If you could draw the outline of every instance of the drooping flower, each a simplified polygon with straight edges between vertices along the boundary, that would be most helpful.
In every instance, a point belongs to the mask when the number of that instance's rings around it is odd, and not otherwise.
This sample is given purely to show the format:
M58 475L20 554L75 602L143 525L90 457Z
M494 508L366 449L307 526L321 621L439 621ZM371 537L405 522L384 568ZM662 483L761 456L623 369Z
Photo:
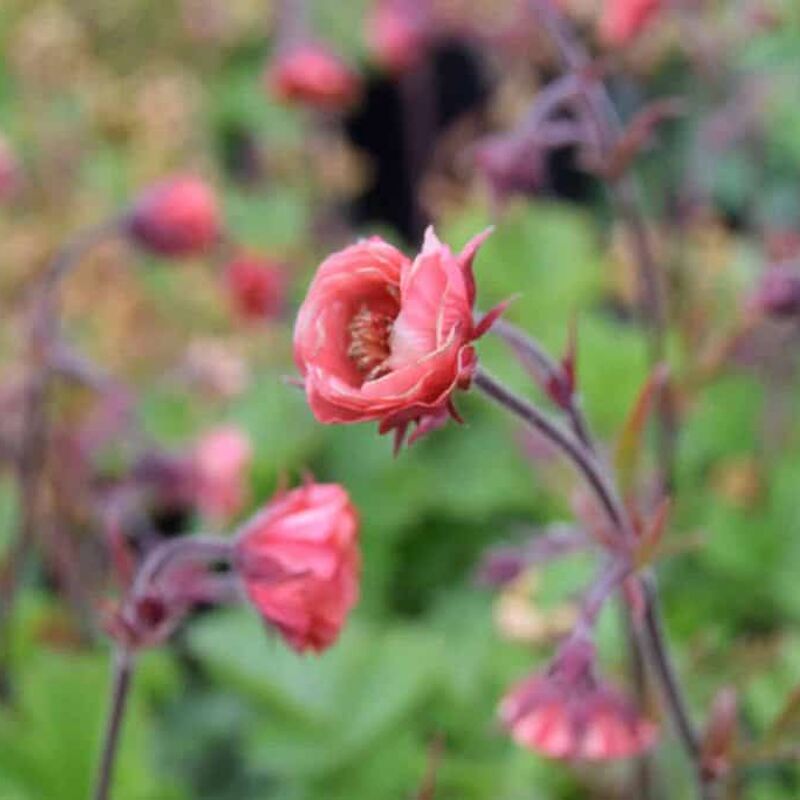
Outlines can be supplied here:
M359 517L346 491L340 485L312 483L278 496L245 526L236 543L236 563L249 598L268 623L276 628L293 649L300 651L321 651L335 642L359 594L360 551L358 545Z
M501 703L499 714L502 723L518 745L555 759L610 760L633 756L650 748L655 740L657 731L655 725L642 717L633 704L617 690L600 680L595 674L593 645L585 641L568 644L545 672L534 675L513 686Z
M377 237L361 241L328 257L319 267L297 317L294 335L295 361L303 377L309 404L318 421L329 424L379 420L381 434L394 429L399 447L411 422L418 426L412 440L445 423L449 416L459 419L451 399L454 390L469 387L477 362L473 342L486 332L503 308L489 312L477 326L473 319L475 292L472 262L488 231L474 238L457 256L428 229L422 251L413 262L392 246Z
M197 505L204 515L216 521L226 521L240 511L246 499L247 489L247 471L252 459L252 447L249 437L236 426L224 426L206 433L198 442L193 453L197 490Z
M187 175L170 178L146 190L134 204L127 219L127 229L134 242L141 247L158 255L177 258L199 255L209 250L219 239L221 232L221 215L215 193L207 183L198 177Z
M369 48L378 64L385 69L393 73L402 73L418 65L424 57L430 38L430 22L421 3L416 0L377 0L366 21L366 37Z
M346 109L355 103L361 91L361 81L357 73L336 54L324 45L311 40L293 45L280 54L266 69L264 79L268 90L281 102L303 104L325 111L338 111Z
M235 312L244 319L261 321L278 316L283 309L285 289L285 277L281 267L268 259L248 254L241 254L232 259L224 268L224 277L232 306Z
M624 45L632 40L643 30L662 7L662 0L605 0L600 21L600 37L607 45L618 46Z

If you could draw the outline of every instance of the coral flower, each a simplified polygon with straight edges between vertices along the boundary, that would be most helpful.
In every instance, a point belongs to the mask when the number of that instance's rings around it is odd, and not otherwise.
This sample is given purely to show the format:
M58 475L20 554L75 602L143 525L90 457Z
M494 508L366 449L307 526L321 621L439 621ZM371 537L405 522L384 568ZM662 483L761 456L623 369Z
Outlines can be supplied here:
M378 64L392 73L401 73L418 65L424 56L429 38L428 32L430 25L419 4L413 0L378 0L366 22L366 36L368 45Z
M239 255L230 261L225 268L225 280L232 305L237 314L245 319L262 320L278 316L283 308L285 287L284 273L279 266L266 259L248 255Z
M265 75L265 83L276 98L287 103L300 103L325 111L336 111L348 108L357 100L361 90L360 77L342 59L323 45L315 42L305 42L294 45L279 55L267 69Z
M501 721L519 745L556 759L612 760L633 756L650 748L656 739L656 726L642 717L630 702L615 689L601 682L594 674L594 648L589 642L568 646L546 672L529 677L513 687L502 702L499 713Z
M624 45L632 40L642 31L661 8L663 0L606 0L600 21L600 36L605 43L614 46Z
M358 515L345 490L337 484L310 484L278 496L244 528L237 541L236 561L250 600L270 624L276 627L292 648L300 652L308 650L320 651L330 646L336 640L349 612L358 599L358 578L360 563L358 544Z
M451 397L456 388L468 388L477 363L472 343L488 329L502 308L489 312L477 326L473 320L475 289L471 262L489 232L476 236L457 257L439 241L432 229L428 229L422 251L413 262L392 246L376 237L362 241L328 257L320 266L297 317L294 336L295 360L302 374L311 410L319 421L328 424L379 420L381 434L393 429L399 447L411 421L419 426L411 440L444 423L449 415L458 419Z
M218 240L221 232L221 216L215 193L207 183L195 176L178 176L153 186L142 194L133 206L127 221L128 232L136 244L158 255L177 258L199 255L211 248Z
M198 442L193 455L197 487L197 504L203 514L216 521L226 521L240 511L246 499L247 470L252 460L252 446L248 437L243 431L234 426L224 426L206 433Z

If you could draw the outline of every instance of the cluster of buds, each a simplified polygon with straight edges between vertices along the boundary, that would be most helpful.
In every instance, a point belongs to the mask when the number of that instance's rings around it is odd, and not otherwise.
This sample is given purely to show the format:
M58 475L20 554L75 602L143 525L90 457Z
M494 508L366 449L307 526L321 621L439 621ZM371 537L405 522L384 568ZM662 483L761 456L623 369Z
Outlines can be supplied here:
M358 515L345 490L340 485L311 483L277 495L230 538L189 536L161 543L150 550L141 561L119 606L106 617L106 630L125 651L134 651L164 643L197 604L218 604L240 596L246 596L267 624L279 633L295 651L321 651L334 643L357 599L360 564Z
M178 259L208 255L221 245L225 237L221 207L213 188L200 177L193 175L177 175L156 184L143 192L123 217L122 227L133 243L144 251L163 258ZM230 299L231 309L238 318L247 321L262 321L278 317L283 310L286 287L286 271L284 266L266 257L247 251L241 251L232 256L223 268L223 284Z

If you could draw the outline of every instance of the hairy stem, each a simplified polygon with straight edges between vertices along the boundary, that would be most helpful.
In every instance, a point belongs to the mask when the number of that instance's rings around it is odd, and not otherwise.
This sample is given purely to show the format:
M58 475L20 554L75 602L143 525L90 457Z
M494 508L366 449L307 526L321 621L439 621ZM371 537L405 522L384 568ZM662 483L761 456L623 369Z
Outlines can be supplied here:
M114 656L114 672L112 680L110 705L104 733L102 749L92 800L109 800L116 756L118 751L121 728L127 706L133 669L133 656L127 651L119 647Z

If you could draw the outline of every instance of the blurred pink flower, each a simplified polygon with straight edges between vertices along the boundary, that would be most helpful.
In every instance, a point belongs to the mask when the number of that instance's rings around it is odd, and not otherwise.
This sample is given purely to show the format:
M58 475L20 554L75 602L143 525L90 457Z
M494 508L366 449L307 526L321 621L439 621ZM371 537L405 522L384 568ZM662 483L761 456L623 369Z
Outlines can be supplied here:
M763 272L755 292L750 301L751 306L758 312L777 318L794 318L800 315L800 269L795 265L784 263L770 265Z
M265 258L254 255L240 254L232 259L225 267L224 277L233 309L241 318L253 320L262 320L278 317L284 306L285 282L284 272L279 265Z
M340 485L312 483L276 497L245 526L236 544L236 561L250 600L270 624L276 627L292 648L300 652L308 650L321 651L335 642L350 611L358 599L360 559L358 544L359 517L346 491Z
M240 429L234 426L224 426L206 433L195 446L193 457L196 477L197 503L201 513L213 520L223 522L236 515L242 508L246 500L247 490L247 471L252 460L252 447L249 437Z
M316 42L308 41L294 44L278 55L265 71L264 80L268 89L277 99L287 103L298 103L326 111L337 111L346 109L355 103L361 91L360 76L337 55L325 46Z
M501 721L518 745L556 759L610 760L630 757L649 749L655 741L657 730L654 724L644 719L629 701L614 688L595 677L593 644L585 641L568 643L547 671L523 680L511 689L502 702L499 712Z
M431 22L421 3L416 0L376 0L366 21L366 37L369 48L378 64L393 73L401 73L418 65L423 58L430 39L430 30Z
M302 375L311 409L318 421L329 424L379 420L381 434L394 428L399 446L411 421L419 426L411 440L444 423L449 415L459 419L451 400L455 389L469 387L477 361L472 342L486 331L500 310L493 311L476 326L473 320L475 288L471 262L489 232L476 236L457 257L428 229L422 252L412 261L378 237L362 241L328 257L318 269L297 317L294 336L295 360Z
M162 256L173 257L187 257L201 254L210 249L219 239L221 232L221 215L217 199L211 187L199 177L187 175L173 177L155 185L145 191L134 204L127 221L128 231L134 242L141 247Z
M647 25L662 7L662 0L605 0L600 21L600 37L606 44L614 46L624 45L634 39Z

